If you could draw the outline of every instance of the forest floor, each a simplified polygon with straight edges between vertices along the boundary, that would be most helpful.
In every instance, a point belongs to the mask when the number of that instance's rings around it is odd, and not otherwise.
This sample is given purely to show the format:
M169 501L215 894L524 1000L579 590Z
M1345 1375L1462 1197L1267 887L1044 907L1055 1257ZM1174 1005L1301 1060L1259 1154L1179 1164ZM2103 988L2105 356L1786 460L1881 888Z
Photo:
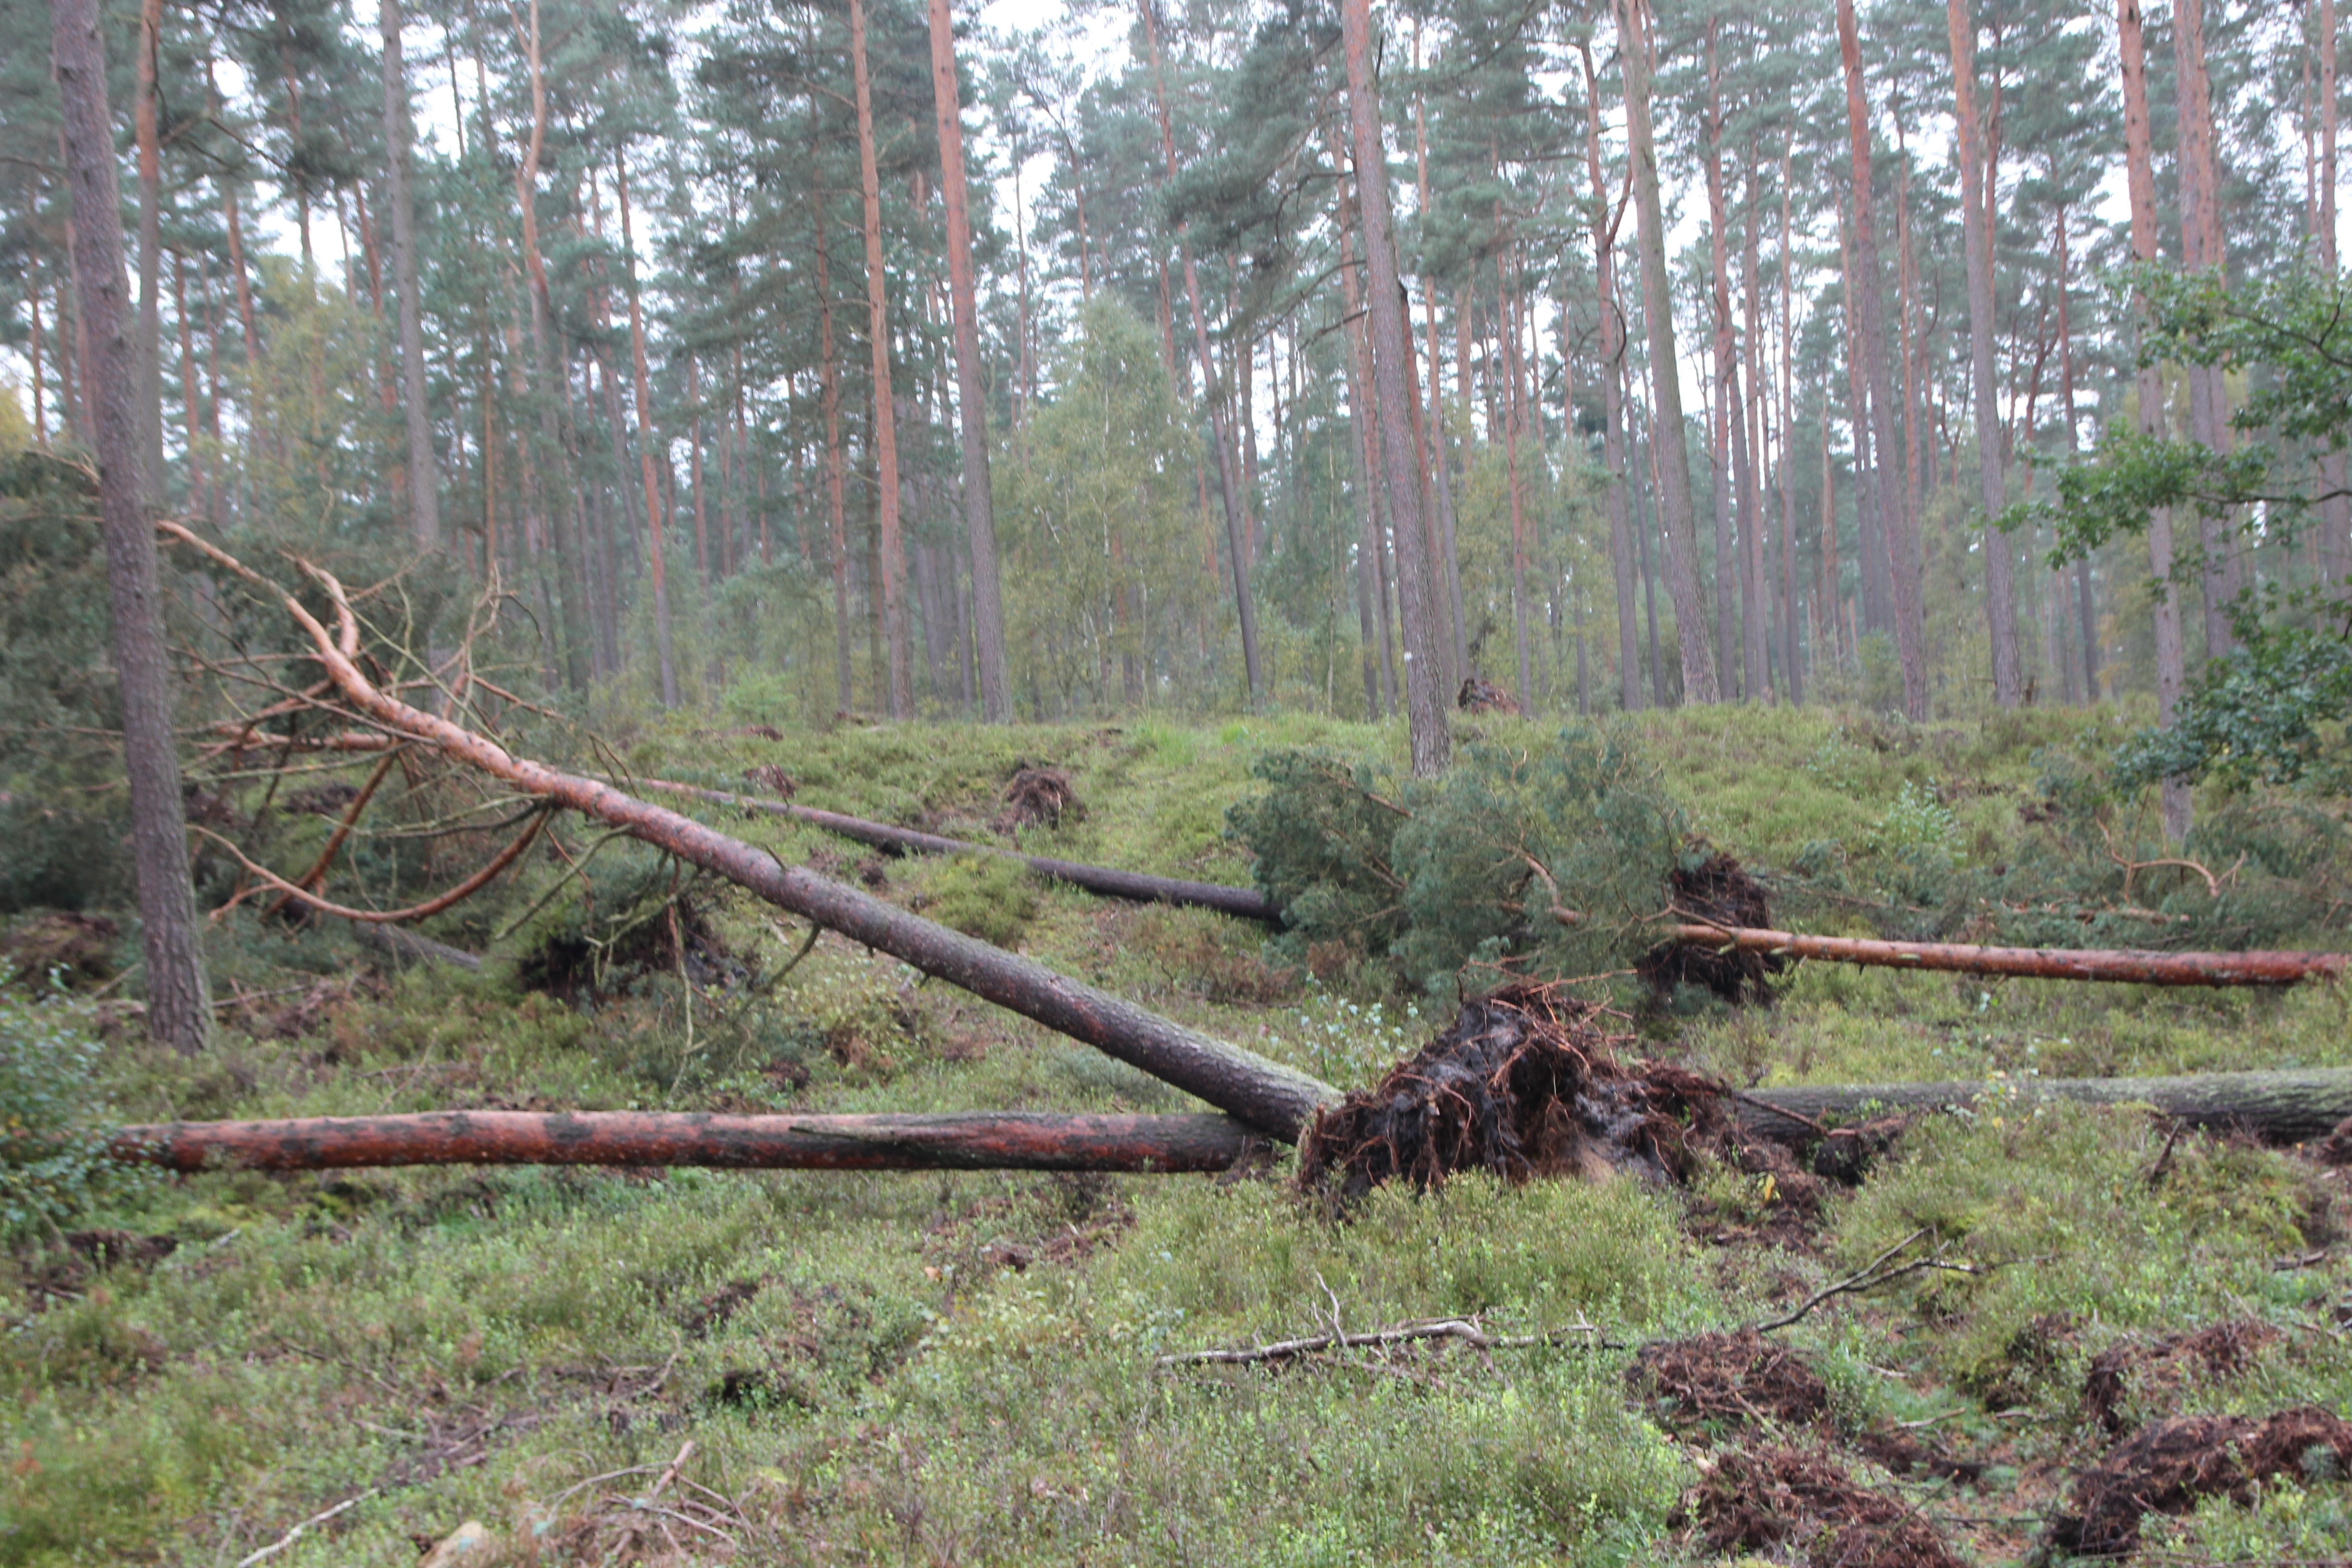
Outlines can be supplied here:
M288 1175L225 1172L148 1184L0 1258L0 1563L406 1564L474 1520L488 1545L446 1563L1638 1563L1764 1561L1885 1565L2063 1560L2052 1527L2095 1545L2117 1511L2085 1472L2159 1418L2352 1411L2352 1208L2341 1167L2223 1138L2174 1135L2132 1109L2000 1108L1914 1126L1857 1186L1712 1165L1685 1186L1461 1177L1425 1197L1387 1188L1339 1220L1272 1169L1219 1177L426 1169ZM492 941L556 876L538 861L499 904L435 929L495 957L479 975L434 965L388 973L337 933L232 921L215 931L220 1042L194 1061L154 1055L101 1003L69 1004L104 1033L103 1089L122 1121L504 1107L871 1110L1183 1109L1183 1097L1131 1069L831 937L763 994L803 931L736 898L698 892L688 952L634 966L552 941L564 904ZM1629 1017L1641 1051L1751 1085L2352 1065L2352 996L2341 986L2202 994L1808 967L1772 1006ZM1269 745L1402 754L1402 731L1293 718L998 730L929 725L760 735L678 716L620 741L632 768L739 789L747 769L780 767L805 804L983 837L1021 762L1067 769L1085 816L1020 837L1038 851L1149 871L1245 883L1223 817ZM736 832L1347 1088L1366 1085L1437 1029L1374 962L1286 967L1255 927L1202 912L1118 905L976 861L889 860L791 823L712 812ZM2017 840L2044 747L2099 754L2122 721L2053 711L1903 733L1850 713L1717 709L1628 721L1709 839L1767 871L1836 840L1866 886L1875 824L1932 788L1964 855L1999 858ZM2325 1563L2352 1549L2352 1493L2327 1426L2292 1435L2284 1473L2137 1529L2140 1562ZM1445 1339L1247 1366L1160 1367L1161 1354L1455 1316L1536 1343L1487 1350ZM1744 1334L1910 1239L1939 1260L1760 1337ZM2119 1495L2156 1499L2189 1449L2258 1432L2244 1425L2157 1429ZM1544 723L1465 719L1515 744L1544 745ZM619 845L591 874L661 876Z

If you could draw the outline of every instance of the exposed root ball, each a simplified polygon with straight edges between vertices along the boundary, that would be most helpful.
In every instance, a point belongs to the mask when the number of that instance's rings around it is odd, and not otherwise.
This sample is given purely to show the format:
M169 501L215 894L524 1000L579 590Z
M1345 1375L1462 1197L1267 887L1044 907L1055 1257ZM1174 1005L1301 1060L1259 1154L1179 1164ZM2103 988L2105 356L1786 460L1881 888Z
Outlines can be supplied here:
M2116 1436L2126 1426L2126 1405L2131 1394L2174 1391L2190 1376L2222 1377L2241 1374L2251 1367L2261 1350L2280 1338L2279 1331L2256 1320L2236 1320L2147 1343L2125 1341L2098 1354L2089 1365L2081 1395L2084 1414Z
M1668 942L1653 948L1635 962L1636 972L1660 996L1670 994L1678 984L1699 984L1728 1002L1770 1000L1768 977L1787 968L1788 961L1779 955ZM1694 869L1675 868L1668 877L1670 910L1677 921L1731 928L1769 928L1770 921L1767 892L1730 855L1717 853Z
M1082 819L1086 811L1066 772L1056 768L1022 764L1007 784L1002 797L1005 808L995 824L1003 832L1024 826L1059 826L1066 817L1070 822Z
M1843 1465L1825 1452L1777 1447L1749 1452L1734 1450L1720 1455L1688 1506L1708 1548L1717 1552L1765 1551L1786 1543L1794 1558L1816 1568L1963 1568L1934 1525L1904 1501L1858 1487Z
M2209 1415L2179 1416L2151 1423L2115 1447L2075 1481L2074 1512L2053 1520L2051 1540L2062 1550L2080 1555L2121 1557L2138 1545L2142 1513L2187 1514L2200 1498L2221 1495L2242 1506L2252 1502L2256 1483L2282 1475L2299 1482L2343 1479L2352 1468L2352 1425L2314 1406L2300 1406L2263 1418Z
M1622 1169L1661 1181L1687 1175L1695 1146L1718 1142L1731 1133L1718 1086L1701 1075L1658 1063L1621 1067L1608 1051L1612 1040L1591 1023L1597 1009L1543 987L1522 984L1466 1003L1451 1028L1367 1090L1358 1090L1319 1115L1300 1143L1300 1181L1307 1185L1335 1184L1349 1198L1397 1176L1428 1188L1457 1171L1485 1169L1515 1183L1540 1173L1602 1175Z
M1827 1385L1801 1353L1768 1341L1752 1329L1644 1344L1627 1371L1627 1383L1654 1420L1672 1429L1685 1429L1710 1422L1746 1424L1769 1420L1790 1426L1811 1425L1827 1414Z
M517 978L526 989L546 993L573 1003L601 999L642 983L648 973L674 977L681 968L695 984L723 984L740 975L743 968L728 949L701 898L684 892L673 900L649 900L610 921L590 925L567 925L552 931L517 962Z
M1457 709L1475 713L1490 712L1516 715L1521 712L1520 705L1508 690L1493 681L1475 674L1465 679L1457 696Z

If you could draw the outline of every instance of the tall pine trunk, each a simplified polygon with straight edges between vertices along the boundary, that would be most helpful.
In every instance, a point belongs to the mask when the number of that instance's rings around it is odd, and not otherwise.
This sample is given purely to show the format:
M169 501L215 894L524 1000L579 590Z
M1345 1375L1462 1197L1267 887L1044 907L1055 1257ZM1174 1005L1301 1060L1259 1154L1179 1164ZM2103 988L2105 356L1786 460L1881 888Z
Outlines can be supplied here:
M950 0L929 0L928 15L947 237L967 531L972 574L972 609L983 720L991 723L1007 722L1011 717L1001 584L992 510L985 393L981 362L958 84Z
M1352 143L1369 276L1369 317L1376 412L1397 559L1411 762L1415 776L1433 777L1444 772L1450 760L1447 697L1443 686L1445 660L1423 508L1418 448L1412 433L1405 303L1398 271L1379 106L1371 77L1371 25L1369 0L1340 0Z
M1610 554L1616 605L1621 705L1629 712L1643 705L1633 544L1627 511L1622 369L1626 348L1622 317L1617 303L1614 253L1616 230L1623 207L1612 207L1601 158L1600 92L1588 43L1579 42L1587 95L1588 118L1586 141L1600 330L1601 375L1604 412L1603 460L1608 473L1606 504L1610 531Z
M911 714L909 649L902 600L905 568L885 264L881 237L879 186L863 0L849 0L850 37L861 174L872 386L872 427L877 475L877 568L880 579L881 628L886 645L887 711L892 719L905 719Z
M2203 0L2175 0L2173 26L2177 76L2179 177L2184 265L2192 271L2221 271L2226 261L2219 208L2219 174L2202 22ZM2218 657L2237 646L2229 613L2242 585L2242 565L2231 517L2200 507L2199 520L2207 658ZM2226 452L2231 441L2224 373L2220 365L2188 365L2191 438L2216 453Z
M854 709L852 633L848 605L849 553L845 507L845 460L840 428L839 366L836 356L822 178L813 174L811 202L814 228L815 277L820 328L820 389L824 428L824 455L835 634L837 710L845 714Z
M414 211L410 187L411 114L402 47L401 0L381 0L390 239L394 285L398 299L398 328L407 451L407 471L412 537L418 549L430 552L440 548L437 473L427 406Z
M1853 169L1853 271L1859 345L1868 378L1877 467L1882 480L1877 487L1891 584L1891 605L1907 715L1916 722L1927 717L1927 691L1919 540L1900 488L1885 481L1885 456L1895 450L1894 402L1889 384L1883 319L1881 268L1872 210L1872 127L1862 70L1853 0L1837 0L1837 22L1845 82Z
M162 0L142 0L138 42L134 128L139 183L139 265L141 288L136 349L138 411L144 504L158 510L163 506L165 484L163 440L160 305L161 269L160 217L161 200L157 74L162 19Z
M100 508L107 556L114 661L121 700L151 1037L184 1054L203 1048L210 1025L210 1003L196 921L175 740L158 551L141 477L141 434L111 120L107 102L106 62L98 0L53 0L53 58L62 114L79 317L88 344L85 391L97 459Z
M667 580L667 553L662 508L654 452L655 438L646 342L635 268L632 214L628 193L625 148L615 150L616 197L621 217L634 369L634 384L640 470L647 524L648 565L652 589L660 696L664 708L675 708L679 700Z
M1667 584L1675 614L1685 702L1709 703L1719 700L1717 670L1708 636L1697 563L1685 426L1683 410L1651 100L1651 66L1645 0L1621 0L1628 132L1652 383L1652 454L1658 471L1659 516L1665 544Z

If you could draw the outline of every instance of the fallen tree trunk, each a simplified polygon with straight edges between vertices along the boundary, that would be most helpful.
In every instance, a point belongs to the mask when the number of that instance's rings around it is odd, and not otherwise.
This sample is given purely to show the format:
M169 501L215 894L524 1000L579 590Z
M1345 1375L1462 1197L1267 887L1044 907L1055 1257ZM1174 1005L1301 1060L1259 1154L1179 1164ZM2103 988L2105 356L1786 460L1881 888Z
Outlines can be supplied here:
M1138 901L1206 908L1278 927L1282 922L1280 911L1257 889L1149 875L1008 850L995 846L959 840L782 801L768 800L666 780L647 778L636 781L645 787L732 807L791 818L894 854L981 854L1017 859L1037 873L1106 896Z
M2232 1072L2176 1077L2078 1079L2012 1079L1981 1081L1782 1087L1745 1091L1734 1102L1744 1129L1780 1142L1805 1142L1820 1136L1822 1122L1892 1113L2032 1104L2050 1100L2115 1104L2145 1103L2179 1121L2201 1127L2242 1129L2273 1143L2299 1142L2324 1136L2352 1114L2352 1068Z
M347 703L372 721L529 794L590 816L746 889L770 903L1097 1048L1227 1112L1269 1136L1291 1142L1318 1107L1339 1100L1338 1091L1317 1079L1185 1026L1013 953L919 917L808 869L782 865L772 853L604 784L514 755L487 737L380 690L358 668L358 626L340 581L320 567L301 563L335 605L336 629L332 634L297 599L179 524L164 520L156 526L277 597L310 640L316 657Z
M1772 930L1682 924L1671 928L1672 939L1690 945L1859 964L1982 974L2186 986L2291 984L2310 977L2339 977L2347 961L2345 954L2297 952L2173 952L2149 951L2017 948L1813 936Z
M439 1164L549 1164L846 1170L915 1169L1003 1169L1180 1173L1225 1170L1260 1142L1242 1124L1224 1115L1064 1115L1027 1112L935 1115L735 1115L677 1112L537 1112L479 1110L395 1115L132 1125L118 1130L110 1145L115 1158L184 1172L223 1167L281 1171Z

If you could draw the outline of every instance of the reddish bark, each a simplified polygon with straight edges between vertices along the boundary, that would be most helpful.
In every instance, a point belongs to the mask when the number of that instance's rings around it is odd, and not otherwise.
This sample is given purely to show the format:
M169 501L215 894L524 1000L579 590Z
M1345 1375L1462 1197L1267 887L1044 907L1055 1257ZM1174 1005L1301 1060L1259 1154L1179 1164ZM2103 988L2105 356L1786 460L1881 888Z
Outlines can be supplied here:
M1684 942L1861 964L1985 974L2189 986L2286 984L2315 977L2336 978L2345 971L2345 954L2300 952L2175 952L2132 950L2084 950L1998 947L1812 936L1771 930L1689 924L1673 927L1674 939Z
M688 1112L554 1112L461 1110L398 1115L131 1125L116 1132L110 1149L117 1158L187 1173L226 1166L263 1170L316 1170L436 1164L560 1164L777 1169L1029 1169L1169 1173L1222 1171L1241 1161L1255 1139L1245 1126L1223 1115L1076 1115L1024 1112L931 1115L736 1115Z

